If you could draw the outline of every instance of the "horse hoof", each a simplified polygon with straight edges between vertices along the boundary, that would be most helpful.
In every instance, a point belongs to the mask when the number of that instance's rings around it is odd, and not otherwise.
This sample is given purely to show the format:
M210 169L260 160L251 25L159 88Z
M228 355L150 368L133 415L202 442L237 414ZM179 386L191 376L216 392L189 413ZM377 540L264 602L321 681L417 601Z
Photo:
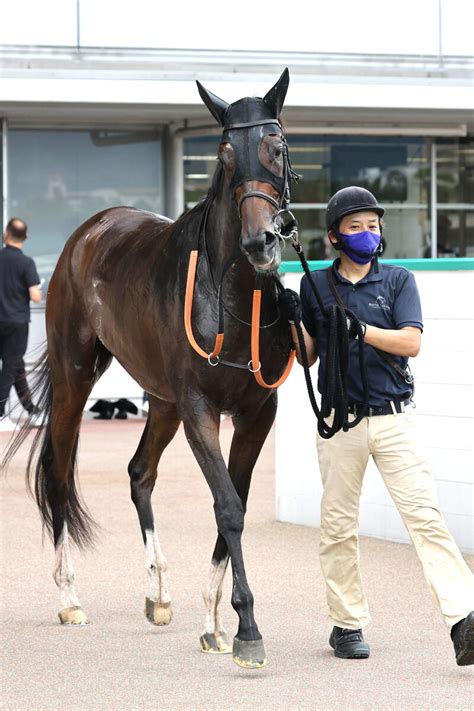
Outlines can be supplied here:
M201 651L211 654L229 654L232 650L229 644L225 633L214 632L216 633L205 633L200 637Z
M264 667L267 663L263 641L262 639L249 641L241 640L237 637L234 637L233 648L233 661L239 666L246 669L259 669Z
M65 625L84 626L90 624L89 620L83 610L81 606L74 606L62 609L58 614L61 624Z
M162 603L146 598L145 603L145 615L149 622L155 625L161 626L170 624L172 617L172 613L171 602Z

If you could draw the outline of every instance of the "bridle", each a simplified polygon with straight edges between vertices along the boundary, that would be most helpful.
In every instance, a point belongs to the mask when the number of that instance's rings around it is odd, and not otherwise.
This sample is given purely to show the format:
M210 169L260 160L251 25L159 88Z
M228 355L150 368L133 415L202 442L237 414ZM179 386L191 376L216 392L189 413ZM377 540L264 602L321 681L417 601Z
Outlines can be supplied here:
M213 283L218 299L218 328L213 348L209 353L200 347L194 336L192 328L192 305L199 252L199 240L206 244L205 236L207 217L211 202L205 206L198 236L198 249L191 250L187 277L184 316L185 331L191 346L201 357L206 358L209 364L214 367L220 364L248 370L252 373L261 387L275 389L284 382L290 373L295 359L296 351L291 348L287 364L280 378L273 384L266 383L261 374L261 365L259 353L259 337L261 329L276 324L279 319L279 314L272 324L260 327L261 295L261 276L257 274L252 303L251 338L251 360L246 364L233 363L222 359L220 355L224 342L224 305L222 297L222 286L225 275L234 262L242 255L240 253L226 262L222 271L219 287L215 285L207 250L205 250ZM282 182L280 202L262 190L249 190L236 198L234 189L233 196L240 219L242 202L249 198L254 197L266 200L277 210L274 220L274 229L276 237L283 240L290 235L285 235L285 225L282 219L287 210L290 199L290 183L292 178L296 180L300 177L291 168L286 140L282 132L281 136L283 144L283 178L279 178ZM225 125L223 131L252 128L262 125L276 125L281 129L280 123L275 119L264 119L257 121ZM259 176L245 178L247 182L253 179L262 182L271 182ZM278 291L283 288L278 278L274 277ZM295 222L293 214L289 213ZM274 180L271 184L276 185Z
M265 125L269 125L278 126L281 132L281 138L283 146L283 160L284 160L282 189L279 184L276 186L280 194L280 202L267 193L257 190L250 190L242 194L237 201L237 206L239 217L241 216L241 206L244 201L251 197L257 197L267 201L278 210L277 216L282 210L286 210L290 201L290 184L292 179L296 181L302 177L293 170L291 165L287 143L280 122L275 119L264 119L251 122L236 123L224 125L223 133L240 129L247 129ZM254 179L261 182L270 182L257 175L245 178L248 181ZM234 201L235 199L235 190L234 192Z

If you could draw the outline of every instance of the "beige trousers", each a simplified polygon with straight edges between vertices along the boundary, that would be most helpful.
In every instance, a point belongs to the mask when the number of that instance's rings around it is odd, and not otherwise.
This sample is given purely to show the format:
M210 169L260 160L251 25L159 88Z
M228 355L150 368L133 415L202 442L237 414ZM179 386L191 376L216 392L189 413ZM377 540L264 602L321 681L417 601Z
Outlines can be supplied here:
M422 565L425 577L449 628L474 609L474 578L446 527L438 506L434 479L415 437L415 415L411 407L403 414L365 417L359 425L345 433L341 431L328 440L317 437L318 456L323 485L323 493L321 505L320 558L323 574L325 578L330 617L336 626L351 629L363 628L370 620L368 605L363 590L359 566L358 531L359 502L364 474L371 454L400 513L413 542Z

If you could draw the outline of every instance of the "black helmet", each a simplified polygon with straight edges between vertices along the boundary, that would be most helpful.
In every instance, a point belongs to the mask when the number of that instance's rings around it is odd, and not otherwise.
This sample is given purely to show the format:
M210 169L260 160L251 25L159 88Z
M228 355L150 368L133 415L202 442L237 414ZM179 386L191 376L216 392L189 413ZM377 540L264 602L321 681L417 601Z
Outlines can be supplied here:
M350 186L337 191L331 198L328 203L326 213L326 224L328 232L342 217L350 214L366 210L370 210L376 212L381 218L384 214L384 209L380 206L372 193L365 188L354 186Z

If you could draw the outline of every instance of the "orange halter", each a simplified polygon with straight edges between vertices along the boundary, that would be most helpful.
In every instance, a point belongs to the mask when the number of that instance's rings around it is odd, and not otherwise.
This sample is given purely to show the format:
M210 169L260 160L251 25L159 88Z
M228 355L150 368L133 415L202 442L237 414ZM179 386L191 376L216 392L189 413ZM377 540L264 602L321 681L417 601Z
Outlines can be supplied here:
M187 277L184 312L184 322L186 334L189 342L193 349L202 357L207 359L211 365L218 365L210 362L212 358L217 358L222 349L224 341L224 333L217 333L213 349L209 354L204 351L195 340L192 328L192 306L198 255L198 250L191 250ZM251 360L248 366L260 386L266 388L277 388L286 380L292 368L296 353L294 349L291 350L288 362L280 378L273 384L266 384L260 372L261 366L259 356L259 337L261 302L261 289L255 289L253 295L251 333Z

